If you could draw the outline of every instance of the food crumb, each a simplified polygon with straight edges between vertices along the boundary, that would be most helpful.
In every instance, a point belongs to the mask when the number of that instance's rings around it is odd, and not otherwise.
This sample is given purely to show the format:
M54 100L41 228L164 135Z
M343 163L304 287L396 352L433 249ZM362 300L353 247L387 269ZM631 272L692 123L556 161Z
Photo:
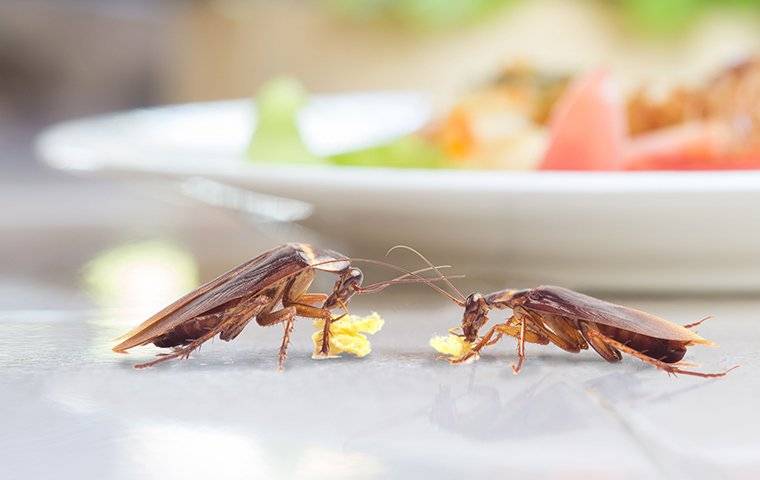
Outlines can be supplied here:
M323 338L324 320L318 319L313 322L316 331L312 336L314 349L312 358L318 359L339 357L341 353L350 353L358 357L363 357L371 353L371 346L366 334L376 334L383 326L384 322L378 313L374 312L367 316L348 315L333 318L340 318L333 321L330 326L329 352L326 358L320 352Z
M469 353L472 349L472 343L465 340L464 337L452 334L447 335L449 336L435 336L430 339L429 345L440 353L455 358L459 358Z

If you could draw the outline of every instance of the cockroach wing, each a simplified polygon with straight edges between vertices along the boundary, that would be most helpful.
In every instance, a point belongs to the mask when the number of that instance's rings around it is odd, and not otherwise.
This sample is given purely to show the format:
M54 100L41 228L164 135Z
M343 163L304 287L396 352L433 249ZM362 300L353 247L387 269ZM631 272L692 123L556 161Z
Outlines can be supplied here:
M337 253L314 248L306 244L287 244L275 248L223 274L184 296L154 315L125 335L125 339L112 349L117 352L123 352L132 347L149 343L156 337L185 322L212 309L239 298L256 294L291 275L310 267L313 263L324 262L326 271L332 263L343 264L345 257ZM339 260L334 263L329 260Z
M608 302L564 288L555 286L540 286L530 291L521 304L526 308L540 312L544 312L597 323L626 330L656 338L686 342L696 344L712 344L708 341L690 330L659 317L642 311Z

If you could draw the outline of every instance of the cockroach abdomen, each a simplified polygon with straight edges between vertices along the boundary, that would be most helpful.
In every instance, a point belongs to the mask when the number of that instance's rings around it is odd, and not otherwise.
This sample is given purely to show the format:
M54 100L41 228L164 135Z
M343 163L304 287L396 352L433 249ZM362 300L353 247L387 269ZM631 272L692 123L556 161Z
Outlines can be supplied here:
M636 350L641 353L654 359L669 363L676 363L684 358L687 350L687 346L686 342L674 340L661 339L637 333L631 331L596 323L597 327L601 333Z

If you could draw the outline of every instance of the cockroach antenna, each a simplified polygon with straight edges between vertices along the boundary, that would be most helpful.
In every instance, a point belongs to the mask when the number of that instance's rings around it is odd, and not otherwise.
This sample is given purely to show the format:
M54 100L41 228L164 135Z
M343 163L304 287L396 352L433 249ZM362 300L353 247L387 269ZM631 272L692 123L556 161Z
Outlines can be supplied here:
M404 249L409 251L413 253L419 257L425 263L432 269L436 271L444 282L457 294L462 302L464 302L465 297L461 291L450 281L448 277L443 274L437 267L419 251L410 246L404 245L398 245L391 247L386 253L386 257L395 250L400 249Z
M404 273L405 274L391 281L400 280L400 283L424 283L430 287L448 298L458 305L464 307L464 302L456 298L448 292L432 282L441 279L445 280L448 278L441 273L439 269L446 266L436 266L432 265L427 268L413 272L389 263L371 259L359 258L351 258L351 261L369 263L387 267ZM380 286L381 291L385 287L387 282L381 282L377 284L357 289L357 293L373 293L379 290L374 290L374 288ZM428 270L436 270L440 277L429 278L417 274ZM457 276L455 278L465 277L463 276ZM412 277L415 279L409 278L404 277Z

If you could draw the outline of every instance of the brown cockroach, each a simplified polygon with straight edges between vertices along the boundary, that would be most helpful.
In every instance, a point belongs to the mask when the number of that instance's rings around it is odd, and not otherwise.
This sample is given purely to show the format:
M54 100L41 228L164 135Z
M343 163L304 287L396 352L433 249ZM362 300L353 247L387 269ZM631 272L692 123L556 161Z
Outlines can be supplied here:
M608 302L561 287L547 286L519 290L505 289L488 294L472 293L467 297L441 274L442 278L457 296L447 292L441 292L464 309L460 332L452 332L473 343L471 351L459 358L451 360L452 363L462 363L478 356L482 349L497 342L505 335L517 338L517 364L512 366L515 375L519 372L525 360L525 342L547 345L551 343L568 352L577 353L591 346L600 356L609 362L619 362L624 352L671 374L682 374L703 377L721 377L737 366L719 373L705 373L682 369L678 364L684 356L688 347L694 345L715 345L691 330L709 317L694 323L681 326L649 313ZM491 309L509 309L513 312L504 322L493 326L483 335L478 333L488 320L488 315ZM416 250L405 246L398 246L391 249L404 248L416 253L435 271L434 266Z
M261 327L284 323L284 331L277 365L283 369L295 317L319 318L326 320L320 354L327 355L329 348L329 326L333 319L331 309L341 306L345 312L347 303L355 293L377 292L390 285L401 283L430 282L437 280L417 275L431 268L411 272L387 263L365 259L352 259L390 267L405 274L391 280L362 287L363 275L361 270L351 266L351 259L335 251L317 248L303 243L291 243L276 247L204 284L163 309L123 336L123 340L112 349L121 354L134 347L150 344L163 348L174 348L172 353L159 354L159 358L134 367L144 368L175 358L186 358L204 343L217 335L226 342L236 338L253 318ZM330 294L308 292L317 270L336 274L338 278Z

